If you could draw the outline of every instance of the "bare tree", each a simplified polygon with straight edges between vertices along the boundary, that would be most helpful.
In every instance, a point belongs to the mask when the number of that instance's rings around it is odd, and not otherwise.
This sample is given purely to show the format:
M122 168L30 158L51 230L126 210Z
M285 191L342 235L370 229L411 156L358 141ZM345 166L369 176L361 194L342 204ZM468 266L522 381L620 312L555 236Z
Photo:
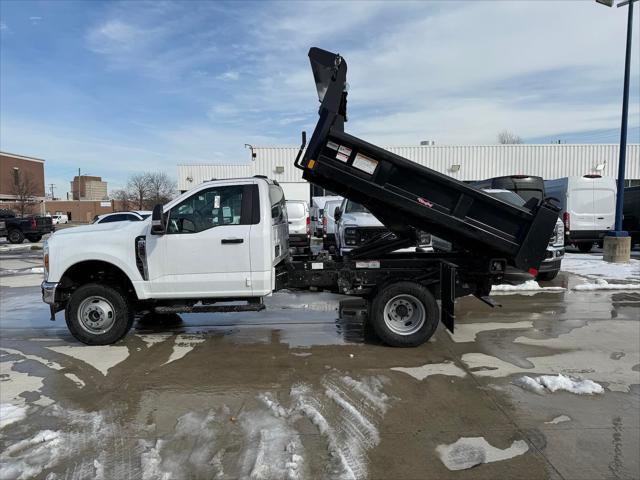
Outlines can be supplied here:
M20 211L20 215L24 216L25 212L30 212L32 207L36 202L37 187L31 176L23 173L17 169L13 171L14 175L12 186L12 193L16 198L16 202Z
M140 210L144 209L145 201L149 194L150 190L148 182L147 174L137 174L130 177L127 184L127 189L130 195L134 198L138 205L138 209Z
M520 144L524 143L521 137L507 130L504 130L498 134L497 138L499 144Z
M120 203L120 208L125 211L131 209L131 195L127 190L123 189L119 189L111 192L111 198L116 201Z
M147 183L149 191L148 192L148 204L150 208L157 204L162 204L167 202L173 197L175 190L175 182L169 178L167 174L163 172L150 173L152 172L146 174Z

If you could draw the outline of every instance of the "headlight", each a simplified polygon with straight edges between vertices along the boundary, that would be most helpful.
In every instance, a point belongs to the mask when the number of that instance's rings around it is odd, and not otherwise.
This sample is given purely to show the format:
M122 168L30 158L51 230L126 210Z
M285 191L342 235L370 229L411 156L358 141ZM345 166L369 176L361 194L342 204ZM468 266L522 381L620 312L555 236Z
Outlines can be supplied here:
M350 236L355 236L356 234L356 228L346 228L345 231L345 235Z
M48 240L43 241L43 258L44 276L44 280L48 280L49 266L49 251Z

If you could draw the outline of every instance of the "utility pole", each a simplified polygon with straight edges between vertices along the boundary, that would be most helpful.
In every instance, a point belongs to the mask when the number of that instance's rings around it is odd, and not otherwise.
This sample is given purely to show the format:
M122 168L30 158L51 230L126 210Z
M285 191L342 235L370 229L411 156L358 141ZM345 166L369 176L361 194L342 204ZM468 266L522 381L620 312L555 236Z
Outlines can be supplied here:
M54 194L54 192L55 184L51 183L50 186L51 195L51 199L53 200L55 199Z

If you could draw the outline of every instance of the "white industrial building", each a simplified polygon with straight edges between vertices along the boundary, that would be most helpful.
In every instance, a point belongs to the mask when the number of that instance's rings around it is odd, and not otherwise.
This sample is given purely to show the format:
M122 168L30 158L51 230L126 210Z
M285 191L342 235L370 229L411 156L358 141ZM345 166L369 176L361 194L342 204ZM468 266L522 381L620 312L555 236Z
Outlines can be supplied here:
M594 174L617 177L619 153L619 146L611 144L560 144L526 145L511 145L451 146L444 145L408 146L384 147L389 151L462 181L479 180L498 176L518 174L540 176L547 179ZM240 164L178 164L178 190L186 191L206 180L245 177L263 175L278 181L283 187L287 199L310 200L311 195L323 195L323 190L312 186L302 179L302 171L294 167L294 160L298 152L298 147L252 147L249 163ZM640 184L640 144L627 145L626 173L627 185Z

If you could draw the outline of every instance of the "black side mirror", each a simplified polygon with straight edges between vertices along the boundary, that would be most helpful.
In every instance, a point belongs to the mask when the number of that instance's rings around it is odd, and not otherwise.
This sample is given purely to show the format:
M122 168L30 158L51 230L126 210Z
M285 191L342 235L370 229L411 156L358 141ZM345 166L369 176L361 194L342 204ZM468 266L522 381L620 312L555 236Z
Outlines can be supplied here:
M342 213L340 207L336 207L334 211L334 219L335 221L339 221L341 219Z
M163 219L163 207L160 203L154 206L152 214L151 233L157 235L161 235L165 233L165 227Z

